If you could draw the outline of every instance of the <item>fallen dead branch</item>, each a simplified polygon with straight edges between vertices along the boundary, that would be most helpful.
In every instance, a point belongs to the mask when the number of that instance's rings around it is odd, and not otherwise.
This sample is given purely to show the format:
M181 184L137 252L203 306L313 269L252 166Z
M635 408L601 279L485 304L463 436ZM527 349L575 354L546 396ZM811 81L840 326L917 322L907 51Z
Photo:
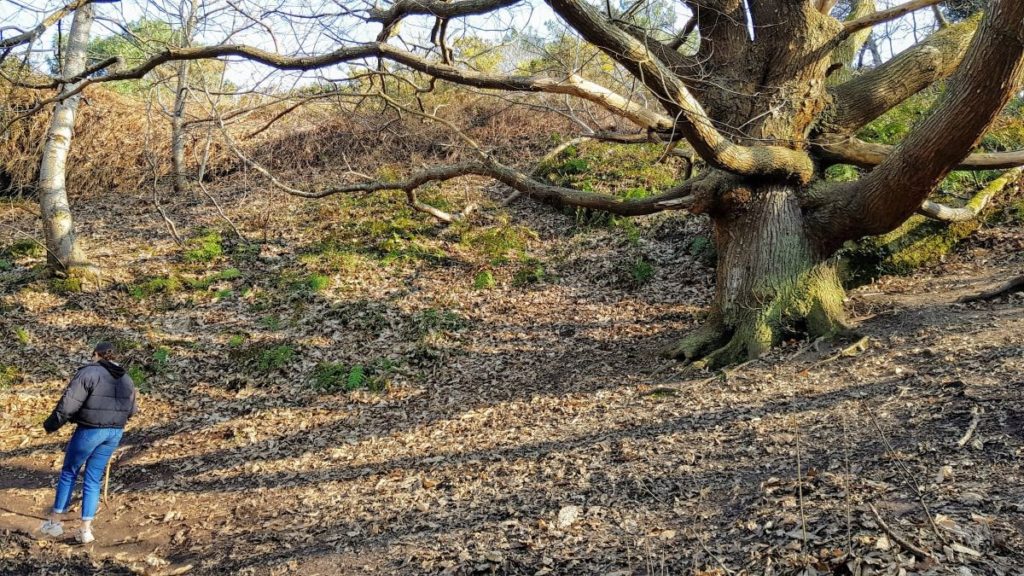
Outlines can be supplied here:
M930 553L913 544L893 530L882 518L876 508L871 504L868 505L879 527L895 542L903 548L911 553L919 561L934 560Z
M960 298L957 302L965 303L991 300L1002 296L1008 294L1024 290L1024 275L1020 275L990 290L984 291L977 294Z
M957 441L957 446L961 448L968 442L975 431L979 423L980 415L983 411L979 406L974 406L971 411L972 415L972 419L967 429L961 438Z

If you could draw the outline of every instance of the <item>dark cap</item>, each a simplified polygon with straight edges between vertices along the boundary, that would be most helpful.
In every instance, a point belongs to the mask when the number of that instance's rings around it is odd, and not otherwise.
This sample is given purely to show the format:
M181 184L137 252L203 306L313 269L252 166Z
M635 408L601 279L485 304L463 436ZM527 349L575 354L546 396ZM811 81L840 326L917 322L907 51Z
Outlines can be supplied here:
M115 346L109 342L104 341L97 344L94 349L94 353L99 354L107 354L115 350Z

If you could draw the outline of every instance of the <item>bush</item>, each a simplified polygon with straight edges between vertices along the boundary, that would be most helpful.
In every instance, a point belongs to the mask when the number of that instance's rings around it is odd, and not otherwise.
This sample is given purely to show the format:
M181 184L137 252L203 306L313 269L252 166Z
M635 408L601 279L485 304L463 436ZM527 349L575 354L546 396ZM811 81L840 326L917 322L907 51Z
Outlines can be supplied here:
M146 394L150 392L151 390L146 374L142 368L138 366L130 366L127 372L135 385L136 389L141 393Z

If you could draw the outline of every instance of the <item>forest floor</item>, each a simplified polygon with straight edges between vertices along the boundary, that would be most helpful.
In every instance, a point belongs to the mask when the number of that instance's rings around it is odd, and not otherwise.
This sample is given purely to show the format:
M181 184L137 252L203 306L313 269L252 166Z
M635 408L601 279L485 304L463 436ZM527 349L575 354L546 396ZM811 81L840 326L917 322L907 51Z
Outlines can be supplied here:
M439 227L421 215L389 211L400 203L301 202L265 191L249 194L218 189L226 214L257 247L238 242L211 206L181 197L163 206L186 238L186 248L176 245L147 198L95 197L78 206L81 235L108 276L103 290L83 292L33 275L42 257L28 245L9 253L2 289L0 363L6 371L0 438L0 574L768 574L1024 574L1024 294L968 305L955 300L1021 273L1024 263L1024 228L986 226L942 263L907 277L887 277L852 291L847 307L870 346L851 357L793 342L725 374L691 373L655 352L698 323L712 293L713 271L701 259L705 223L674 213L631 224L579 225L579 217L524 203L477 213L473 226ZM112 468L109 500L100 508L91 545L41 537L36 530L50 503L70 426L48 437L40 426L75 368L100 337L116 340L145 392ZM14 201L0 209L0 246L37 227L30 203Z

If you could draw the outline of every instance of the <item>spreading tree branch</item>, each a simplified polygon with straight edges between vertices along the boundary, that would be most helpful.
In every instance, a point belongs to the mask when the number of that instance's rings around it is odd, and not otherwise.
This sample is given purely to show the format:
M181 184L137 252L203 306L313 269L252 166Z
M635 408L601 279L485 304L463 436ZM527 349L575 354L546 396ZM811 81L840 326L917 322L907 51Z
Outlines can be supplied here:
M815 145L812 149L816 157L830 164L847 164L865 168L872 168L881 164L892 154L896 146L865 142L856 138L850 138L838 144ZM970 154L955 165L954 170L966 171L1009 169L1024 165L1024 149L1020 151Z
M955 168L995 119L1003 107L1017 91L1024 77L1024 3L1017 0L995 0L968 51L933 114L919 124L899 146L875 169L858 181L839 185L824 194L823 203L809 215L813 228L831 243L867 235L884 233L895 228L916 211L949 172Z
M980 22L980 15L938 31L920 43L906 50L884 64L860 75L830 90L833 102L822 115L815 133L851 134L923 89L953 73L962 60Z
M554 11L582 35L584 39L598 47L628 70L651 90L676 120L675 125L691 144L699 155L714 167L740 175L786 179L804 183L809 182L813 174L813 164L804 152L778 146L743 146L731 142L717 130L701 105L678 77L639 40L607 19L592 7L581 0L546 0Z

